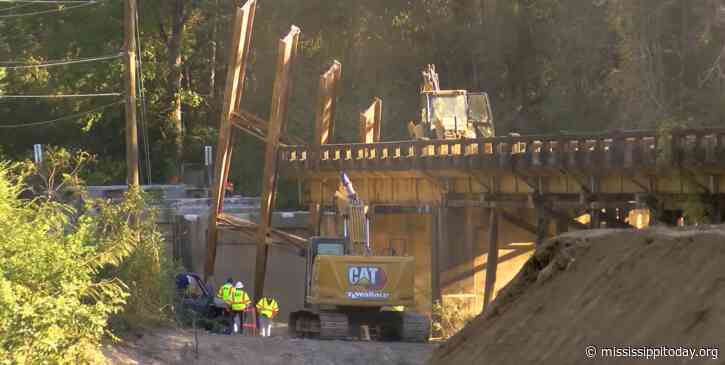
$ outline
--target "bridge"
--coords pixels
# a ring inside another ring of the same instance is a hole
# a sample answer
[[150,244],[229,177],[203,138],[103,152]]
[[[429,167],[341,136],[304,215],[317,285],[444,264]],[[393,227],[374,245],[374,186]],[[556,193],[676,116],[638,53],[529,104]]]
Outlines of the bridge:
[[[350,176],[359,195],[372,207],[373,244],[380,248],[407,252],[422,261],[419,290],[433,293],[429,300],[463,298],[476,307],[485,303],[511,278],[535,246],[527,242],[539,242],[551,235],[569,230],[606,227],[631,228],[633,211],[648,212],[650,224],[658,220],[674,225],[687,204],[701,203],[712,222],[721,222],[725,187],[720,176],[725,173],[725,129],[694,129],[618,131],[594,134],[508,136],[483,139],[399,141],[391,142],[281,146],[279,152],[279,172],[284,177],[299,180],[303,187],[304,201],[310,205],[314,230],[322,234],[340,234],[337,223],[325,219],[324,210],[334,210],[333,199],[342,170]],[[589,219],[587,224],[574,218],[586,213]]]

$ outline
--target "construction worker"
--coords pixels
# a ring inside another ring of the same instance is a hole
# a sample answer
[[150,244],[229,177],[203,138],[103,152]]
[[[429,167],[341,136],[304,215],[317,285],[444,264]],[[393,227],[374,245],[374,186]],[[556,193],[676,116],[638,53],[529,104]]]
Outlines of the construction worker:
[[224,285],[221,286],[218,291],[217,296],[220,299],[224,302],[229,305],[231,305],[232,297],[234,290],[233,280],[230,278],[228,278]]
[[257,311],[259,314],[259,319],[261,331],[261,336],[265,337],[269,337],[271,335],[272,319],[276,316],[279,311],[279,307],[277,302],[274,298],[270,297],[262,297],[256,305]]
[[231,305],[231,309],[234,315],[234,327],[233,329],[234,333],[239,333],[242,325],[244,322],[244,311],[250,304],[250,299],[247,293],[243,290],[244,286],[241,281],[238,281],[235,286],[232,296]]

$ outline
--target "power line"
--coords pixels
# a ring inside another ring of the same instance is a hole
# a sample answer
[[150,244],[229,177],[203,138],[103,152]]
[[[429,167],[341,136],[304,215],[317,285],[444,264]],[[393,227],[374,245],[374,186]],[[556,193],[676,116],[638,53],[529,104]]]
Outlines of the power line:
[[147,110],[147,106],[144,88],[142,53],[142,48],[139,23],[139,15],[138,8],[136,8],[135,16],[136,28],[135,26],[136,34],[135,33],[138,57],[136,57],[138,78],[139,81],[137,87],[138,87],[141,105],[141,125],[142,145],[145,157],[146,167],[146,176],[147,184],[151,184],[152,169],[150,155],[148,121],[146,114]]
[[[8,65],[12,66],[19,65],[17,66],[28,65],[33,65],[32,60],[11,60],[13,61],[7,60],[9,61],[0,61],[0,65]],[[45,63],[58,63],[65,62],[82,60],[90,58],[97,58],[95,57],[86,57],[88,58],[68,59],[64,59],[46,60]],[[103,57],[111,57],[112,55],[106,56],[98,56],[98,58]],[[120,52],[118,56],[119,57],[124,53]]]
[[58,12],[62,12],[64,11],[97,4],[100,2],[97,0],[90,0],[82,4],[71,6],[66,7],[62,7],[55,9],[40,11],[23,13],[15,14],[4,15],[0,15],[0,18],[13,18],[25,16],[38,15]]
[[26,123],[22,124],[0,125],[0,129],[32,127],[35,126],[51,124],[57,122],[61,121],[75,118],[83,116],[97,111],[102,110],[115,105],[121,104],[125,101],[121,100],[117,100],[117,101],[83,112],[78,113],[50,120],[37,122]]
[[23,62],[7,61],[0,62],[0,67],[7,70],[12,70],[25,69],[45,67],[49,67],[74,64],[94,62],[98,61],[105,60],[120,58],[122,56],[122,52],[117,54],[97,57],[91,58],[86,58],[74,59],[62,61],[49,61],[45,63],[36,64],[32,64],[28,63],[23,65],[11,66],[1,66],[3,64],[18,64]]
[[0,9],[0,12],[8,11],[11,10],[18,9],[26,7],[33,5],[34,4],[24,3],[26,4],[17,5],[4,8]]
[[0,3],[13,3],[36,4],[55,4],[76,3],[86,3],[93,2],[96,0],[0,0]]
[[122,96],[122,93],[95,93],[93,94],[57,94],[35,95],[0,95],[0,100],[5,99],[42,99],[65,98],[88,97]]

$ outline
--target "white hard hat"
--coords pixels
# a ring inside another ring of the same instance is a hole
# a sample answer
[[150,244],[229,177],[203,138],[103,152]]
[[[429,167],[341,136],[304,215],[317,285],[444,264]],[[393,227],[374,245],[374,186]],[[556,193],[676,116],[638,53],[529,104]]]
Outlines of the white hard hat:
[[238,281],[235,286],[235,288],[241,289],[245,287],[244,286],[242,282],[240,281]]

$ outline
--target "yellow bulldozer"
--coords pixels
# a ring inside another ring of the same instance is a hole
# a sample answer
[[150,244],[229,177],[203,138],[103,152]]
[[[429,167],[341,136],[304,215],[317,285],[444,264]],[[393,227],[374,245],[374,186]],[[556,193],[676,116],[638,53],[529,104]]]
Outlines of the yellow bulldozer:
[[348,177],[342,172],[342,185],[347,194],[341,201],[345,201],[338,210],[344,217],[344,237],[317,237],[310,239],[306,254],[305,297],[305,309],[291,313],[288,325],[290,334],[295,337],[311,337],[323,339],[347,339],[354,338],[424,342],[429,339],[431,328],[430,317],[407,310],[415,305],[414,292],[415,262],[412,256],[396,256],[394,252],[383,255],[373,254],[370,243],[369,222],[366,216],[364,204],[358,199]]

